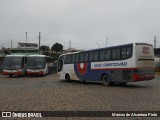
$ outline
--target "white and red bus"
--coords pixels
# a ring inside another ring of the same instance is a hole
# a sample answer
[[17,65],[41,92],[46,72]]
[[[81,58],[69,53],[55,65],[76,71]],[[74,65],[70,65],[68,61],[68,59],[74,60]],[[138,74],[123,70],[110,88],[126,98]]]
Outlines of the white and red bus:
[[27,57],[27,65],[26,72],[27,70],[27,75],[42,75],[42,76],[53,72],[53,58],[45,55],[30,55],[28,56]]
[[26,74],[26,56],[24,55],[6,55],[4,60],[3,75],[9,75],[9,77],[12,77],[12,75],[21,76]]
[[79,80],[84,82],[89,81],[102,81],[104,85],[110,85],[114,83],[125,84],[128,82],[135,82],[154,79],[155,75],[154,68],[155,67],[154,62],[154,56],[153,47],[151,44],[143,43],[130,43],[132,44],[127,44],[97,49],[89,50],[81,52],[63,54],[59,56],[58,63],[58,75],[59,79],[75,80]]

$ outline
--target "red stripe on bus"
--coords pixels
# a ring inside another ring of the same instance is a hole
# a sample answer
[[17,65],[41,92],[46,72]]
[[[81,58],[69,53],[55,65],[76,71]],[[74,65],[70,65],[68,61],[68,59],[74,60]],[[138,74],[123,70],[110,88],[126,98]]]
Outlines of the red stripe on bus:
[[145,69],[155,69],[152,67],[138,67],[136,68],[93,68],[90,70],[132,70]]
[[94,69],[90,69],[93,70],[137,70],[139,68],[92,68]]

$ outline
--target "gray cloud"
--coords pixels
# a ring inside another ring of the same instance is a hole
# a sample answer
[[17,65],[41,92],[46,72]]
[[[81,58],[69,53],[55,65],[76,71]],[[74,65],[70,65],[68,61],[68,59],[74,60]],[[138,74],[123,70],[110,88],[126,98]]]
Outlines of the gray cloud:
[[[41,32],[42,36],[42,44],[48,45],[52,46],[55,42],[59,42],[63,44],[67,48],[69,45],[69,40],[73,41],[71,46],[84,49],[93,48],[97,48],[97,42],[101,47],[105,46],[106,39],[108,36],[108,45],[115,45],[134,42],[147,42],[153,44],[153,36],[156,35],[159,37],[160,25],[159,23],[160,19],[159,8],[160,1],[158,0],[107,0],[40,0],[13,0],[15,1],[7,0],[0,0],[0,38],[1,44],[6,43],[11,41],[11,38],[15,42],[25,42],[25,32],[28,32],[28,42],[38,42],[38,32]],[[158,44],[160,45],[160,41]]]

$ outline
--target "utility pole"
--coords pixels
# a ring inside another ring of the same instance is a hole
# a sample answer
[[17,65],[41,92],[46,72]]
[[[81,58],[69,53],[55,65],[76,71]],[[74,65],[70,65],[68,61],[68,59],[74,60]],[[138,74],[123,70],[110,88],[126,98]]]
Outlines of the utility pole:
[[27,42],[27,31],[26,33],[26,44]]
[[71,52],[71,40],[69,40],[69,50],[70,48],[69,52]]
[[154,48],[156,48],[156,44],[157,40],[156,41],[156,36],[154,36]]
[[40,45],[41,33],[39,31],[39,55],[40,53]]
[[107,46],[107,42],[108,38],[106,38],[106,48]]
[[12,47],[13,44],[11,39],[11,50],[13,46]]

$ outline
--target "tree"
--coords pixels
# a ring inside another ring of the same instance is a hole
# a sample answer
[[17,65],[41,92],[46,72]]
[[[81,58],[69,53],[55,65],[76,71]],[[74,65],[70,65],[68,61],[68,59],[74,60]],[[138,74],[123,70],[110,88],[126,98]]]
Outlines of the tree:
[[51,50],[57,52],[55,53],[59,52],[62,52],[63,48],[63,45],[58,43],[55,43],[51,48]]
[[40,50],[45,52],[50,50],[49,46],[46,46],[44,45],[40,47]]
[[49,50],[50,50],[49,46],[46,46],[44,45],[40,47],[40,52],[41,50],[43,54],[49,56],[50,54]]

